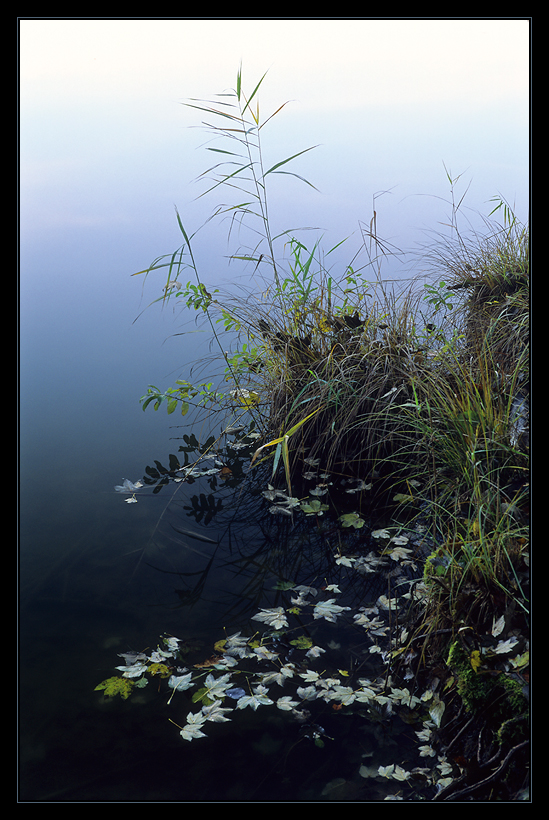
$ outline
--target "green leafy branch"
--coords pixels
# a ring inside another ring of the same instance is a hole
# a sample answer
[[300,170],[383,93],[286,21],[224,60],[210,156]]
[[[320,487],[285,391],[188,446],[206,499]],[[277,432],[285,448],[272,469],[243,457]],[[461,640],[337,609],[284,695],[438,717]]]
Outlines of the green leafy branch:
[[442,281],[434,285],[425,284],[424,287],[427,293],[424,297],[424,301],[428,302],[433,307],[435,312],[444,309],[447,311],[452,311],[454,306],[453,301],[449,300],[453,298],[444,281]]
[[153,385],[149,385],[146,394],[139,399],[144,412],[152,402],[156,412],[166,402],[168,415],[174,413],[180,403],[180,415],[186,416],[192,403],[189,399],[201,399],[193,405],[205,407],[215,403],[220,403],[225,395],[212,389],[212,383],[203,383],[197,388],[184,380],[176,380],[176,387],[170,387],[165,392]]

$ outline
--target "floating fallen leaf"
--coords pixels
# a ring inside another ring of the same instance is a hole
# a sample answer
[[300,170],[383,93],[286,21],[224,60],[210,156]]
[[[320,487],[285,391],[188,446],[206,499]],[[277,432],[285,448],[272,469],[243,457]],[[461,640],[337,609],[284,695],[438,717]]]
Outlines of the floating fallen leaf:
[[251,617],[254,620],[259,620],[276,629],[280,629],[288,626],[288,622],[282,606],[277,608],[269,609],[263,609],[257,614]]
[[390,533],[388,530],[384,529],[380,529],[378,530],[372,531],[371,536],[376,539],[390,539],[391,537]]
[[253,694],[248,696],[241,697],[237,702],[237,706],[236,708],[240,710],[249,707],[256,711],[260,705],[270,705],[274,703],[267,695],[268,691],[265,686],[259,685],[254,687]]
[[394,610],[398,608],[398,602],[396,598],[389,599],[385,595],[381,595],[377,600],[377,604],[383,609],[390,610]]
[[105,697],[113,697],[116,695],[120,695],[123,699],[127,699],[131,693],[134,686],[134,682],[130,680],[114,676],[102,682],[95,687],[95,691],[100,690],[104,690]]
[[338,517],[343,527],[349,527],[360,528],[364,526],[365,522],[357,513],[348,513]]
[[149,666],[147,671],[152,675],[158,675],[163,678],[168,677],[171,675],[169,668],[165,664],[159,663],[154,663]]
[[115,491],[121,493],[133,493],[139,490],[144,486],[140,480],[134,483],[127,479],[123,479],[123,484],[114,486]]
[[190,671],[189,673],[179,676],[172,675],[168,681],[168,686],[173,689],[177,691],[183,691],[189,688],[193,685],[192,680],[192,674]]
[[318,603],[315,607],[313,613],[313,618],[317,619],[322,618],[334,623],[339,614],[344,611],[350,610],[350,607],[342,607],[336,604],[335,603],[335,599],[330,599],[326,601]]
[[269,512],[272,514],[281,514],[283,515],[292,516],[292,510],[287,507],[283,506],[274,505],[269,508]]
[[394,496],[393,500],[398,503],[407,503],[414,502],[415,499],[412,495],[399,493]]

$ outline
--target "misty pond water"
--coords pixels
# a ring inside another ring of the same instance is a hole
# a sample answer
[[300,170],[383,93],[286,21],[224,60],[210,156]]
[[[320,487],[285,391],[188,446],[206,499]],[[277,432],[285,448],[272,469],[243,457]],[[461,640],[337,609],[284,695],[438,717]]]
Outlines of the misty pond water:
[[[398,783],[360,777],[359,767],[417,760],[414,730],[396,719],[389,728],[358,716],[351,717],[319,700],[312,717],[328,736],[322,749],[304,734],[303,727],[273,706],[242,710],[231,723],[212,723],[207,737],[185,742],[174,722],[181,727],[192,704],[187,692],[178,693],[168,706],[169,691],[152,683],[126,700],[105,697],[94,687],[115,674],[123,653],[155,649],[164,634],[183,640],[186,666],[210,659],[215,642],[234,634],[253,635],[263,625],[251,619],[260,609],[289,604],[286,582],[322,587],[339,583],[343,592],[337,604],[357,606],[388,592],[385,576],[360,576],[335,561],[343,530],[326,519],[273,516],[264,495],[270,473],[248,472],[249,450],[230,447],[242,434],[226,436],[221,460],[232,472],[224,473],[214,458],[201,463],[209,474],[176,483],[174,468],[190,463],[199,455],[195,445],[222,431],[220,420],[213,419],[208,430],[201,421],[141,410],[138,399],[148,383],[189,371],[190,362],[207,350],[207,343],[189,345],[177,337],[177,316],[154,311],[135,324],[136,309],[122,299],[135,282],[87,289],[67,279],[50,293],[35,277],[33,289],[26,283],[22,300],[20,534],[19,798],[23,802],[224,802],[378,800],[398,791]],[[319,672],[360,666],[360,675],[375,677],[384,671],[378,656],[368,655],[364,633],[343,619],[334,624],[321,619],[307,624],[315,643],[328,649],[317,664]],[[134,505],[114,489],[125,478],[145,481]],[[374,519],[362,530],[351,530],[343,537],[366,548]],[[46,249],[29,249],[24,264],[36,271]],[[164,347],[158,339],[171,337]]]

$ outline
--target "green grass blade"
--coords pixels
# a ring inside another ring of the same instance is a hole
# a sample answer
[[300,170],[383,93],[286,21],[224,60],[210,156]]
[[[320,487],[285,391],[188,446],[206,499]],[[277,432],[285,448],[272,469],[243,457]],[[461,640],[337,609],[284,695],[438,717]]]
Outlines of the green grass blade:
[[319,146],[317,145],[303,150],[277,163],[264,173],[264,177],[273,172],[277,169],[286,164],[294,159],[315,148]]
[[242,112],[242,116],[243,116],[247,108],[249,108],[251,102],[258,91],[260,86],[268,72],[265,72],[265,73],[261,78],[254,89],[245,106]]

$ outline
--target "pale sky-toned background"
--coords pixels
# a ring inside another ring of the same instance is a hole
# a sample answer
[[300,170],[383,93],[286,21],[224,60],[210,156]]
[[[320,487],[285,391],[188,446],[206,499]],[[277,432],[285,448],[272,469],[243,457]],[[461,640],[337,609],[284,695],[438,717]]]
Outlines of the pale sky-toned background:
[[[173,209],[177,206],[189,234],[203,225],[217,199],[195,200],[202,188],[192,182],[211,162],[204,148],[200,113],[181,104],[192,97],[207,99],[234,86],[242,62],[244,89],[250,90],[267,70],[260,97],[264,118],[286,101],[291,101],[262,131],[265,162],[272,164],[310,146],[318,144],[291,167],[318,187],[319,192],[290,177],[272,177],[270,209],[274,233],[293,226],[319,226],[325,249],[352,235],[341,251],[341,263],[346,265],[356,250],[359,221],[369,223],[375,194],[391,191],[375,200],[379,236],[402,249],[422,247],[448,218],[450,193],[444,165],[456,177],[458,198],[469,187],[463,206],[464,216],[489,213],[491,197],[503,195],[526,220],[529,196],[529,20],[265,19],[250,20],[126,19],[20,19],[20,228],[21,378],[26,436],[50,440],[57,458],[59,442],[47,425],[56,422],[71,453],[82,434],[81,408],[89,408],[91,425],[111,424],[101,438],[122,449],[136,436],[129,423],[165,435],[166,417],[142,413],[138,401],[150,382],[166,389],[188,367],[208,343],[205,335],[176,336],[180,315],[155,307],[135,318],[159,292],[164,280],[149,278],[144,295],[140,278],[130,276],[182,244]],[[248,275],[247,269],[227,264],[226,226],[210,222],[197,236],[195,251],[202,278],[208,286]],[[386,275],[406,276],[400,260],[390,259]]]
[[[150,232],[151,250],[157,229],[172,222],[174,202],[185,212],[198,190],[189,184],[206,166],[207,158],[199,148],[204,136],[188,126],[200,124],[199,114],[179,104],[190,97],[208,98],[234,85],[238,66],[242,61],[244,85],[250,88],[268,70],[261,94],[262,111],[268,113],[287,100],[292,101],[263,135],[266,152],[276,160],[310,145],[321,145],[294,166],[321,190],[320,196],[304,186],[288,185],[283,208],[337,232],[354,231],[357,219],[370,219],[373,193],[391,188],[392,194],[383,203],[392,236],[411,222],[425,223],[424,204],[401,205],[407,196],[445,195],[448,191],[443,165],[472,181],[469,202],[474,209],[499,192],[524,212],[528,197],[529,20],[472,19],[468,20],[274,19],[22,20],[20,33],[22,237],[73,226],[92,229],[107,225]],[[377,213],[383,226],[383,206]]]

